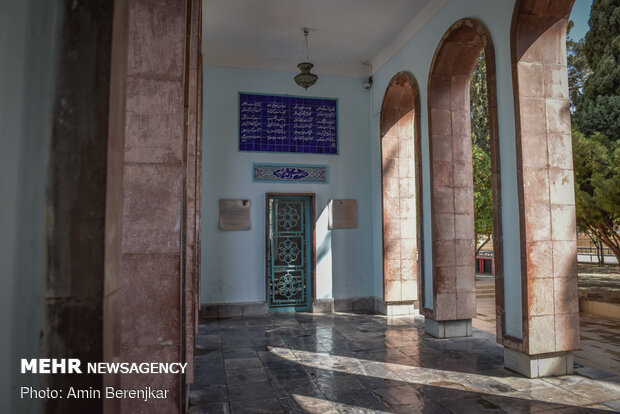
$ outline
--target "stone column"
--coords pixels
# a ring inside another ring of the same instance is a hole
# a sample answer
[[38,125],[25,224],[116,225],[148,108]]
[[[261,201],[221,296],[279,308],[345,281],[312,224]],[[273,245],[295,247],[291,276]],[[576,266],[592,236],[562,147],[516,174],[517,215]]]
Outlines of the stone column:
[[[486,28],[479,22],[472,19],[462,19],[452,25],[440,41],[432,63],[429,84],[429,120],[431,171],[431,193],[433,252],[433,299],[432,308],[425,303],[422,312],[426,317],[425,324],[426,332],[436,337],[472,336],[472,320],[476,315],[474,217],[473,178],[470,104],[470,83],[474,65],[482,49],[485,49],[489,103],[490,147],[495,148],[497,144],[497,117],[495,105],[494,49]],[[498,183],[497,156],[492,163],[494,167],[494,182]],[[498,187],[494,184],[494,199],[498,200]],[[493,218],[497,228],[499,219],[496,213]],[[494,238],[500,240],[497,233]]]
[[[103,360],[109,362],[120,362],[120,350],[122,330],[121,311],[122,293],[121,284],[122,280],[121,275],[122,251],[121,247],[123,215],[123,176],[126,105],[126,80],[128,53],[129,19],[129,0],[115,0],[112,33],[111,75],[109,97],[109,124],[107,146],[108,150],[106,182],[104,283],[103,302]],[[102,399],[103,412],[108,414],[119,413],[121,401],[117,399]],[[105,374],[103,378],[103,386],[108,387],[121,388],[121,374]]]
[[386,313],[390,315],[415,313],[414,304],[418,299],[417,272],[417,258],[418,254],[416,221],[417,207],[416,199],[417,193],[416,169],[419,167],[416,161],[419,135],[413,131],[420,126],[413,123],[419,118],[419,100],[416,82],[412,75],[402,72],[395,75],[387,89],[382,105],[381,116],[382,191],[383,221],[384,289],[384,300],[386,304]]
[[187,59],[186,64],[184,88],[184,106],[187,116],[185,124],[185,149],[186,157],[185,168],[186,174],[184,211],[186,232],[185,241],[186,248],[185,263],[185,359],[188,364],[185,383],[193,383],[193,369],[194,335],[198,328],[200,265],[200,207],[201,197],[202,99],[202,63],[201,44],[202,2],[198,0],[192,0],[188,3],[191,13],[188,19],[189,41],[185,46]]
[[200,36],[200,2],[193,0],[172,0],[164,2],[129,0],[128,49],[125,79],[126,85],[124,145],[118,166],[122,171],[122,213],[119,230],[121,235],[119,288],[120,296],[110,306],[106,315],[120,320],[118,343],[108,345],[113,350],[105,353],[108,359],[126,362],[188,362],[187,374],[123,375],[115,381],[124,389],[139,389],[148,386],[169,391],[167,399],[158,400],[122,399],[119,407],[106,406],[106,412],[141,413],[172,413],[184,411],[186,384],[192,379],[193,343],[196,321],[199,238],[201,79]]
[[522,338],[503,337],[501,341],[505,347],[505,366],[528,377],[569,374],[573,371],[572,351],[579,348],[579,319],[576,258],[576,227],[569,101],[565,43],[567,20],[572,4],[571,0],[554,2],[544,5],[529,0],[517,2],[512,31],[513,74],[515,98],[517,158],[520,210],[523,325]]
[[[24,215],[22,230],[29,233],[41,218],[45,224],[45,245],[35,245],[36,238],[22,247],[23,253],[29,256],[27,265],[19,269],[24,291],[30,292],[25,305],[44,310],[44,319],[33,339],[39,345],[39,358],[76,358],[82,361],[82,375],[37,375],[38,388],[67,390],[71,387],[83,389],[101,389],[103,376],[87,373],[85,363],[102,361],[103,355],[103,314],[105,251],[107,235],[104,226],[106,215],[106,179],[111,77],[111,52],[114,36],[112,24],[116,7],[110,2],[57,2],[49,8],[42,3],[31,2],[26,6],[35,24],[26,27],[32,42],[23,47],[29,58],[22,69],[29,88],[25,102],[13,102],[28,109],[22,121],[29,132],[19,144],[28,150],[20,162],[28,172],[21,181],[26,188],[43,182],[35,175],[45,170],[45,196],[44,215],[37,217],[38,207],[36,193],[20,200],[18,218]],[[103,402],[98,399],[47,398],[36,402],[41,405],[37,411],[19,405],[9,412],[78,412],[101,413]],[[44,286],[41,297],[34,296],[31,288]],[[31,278],[40,271],[46,271],[44,279]],[[33,325],[34,320],[19,319],[25,325]],[[46,147],[48,152],[40,158],[40,147]],[[45,260],[38,262],[38,255],[44,253]],[[22,343],[15,342],[20,354]],[[19,38],[13,47],[19,48]],[[21,355],[30,359],[36,355]],[[11,145],[6,151],[15,151]]]

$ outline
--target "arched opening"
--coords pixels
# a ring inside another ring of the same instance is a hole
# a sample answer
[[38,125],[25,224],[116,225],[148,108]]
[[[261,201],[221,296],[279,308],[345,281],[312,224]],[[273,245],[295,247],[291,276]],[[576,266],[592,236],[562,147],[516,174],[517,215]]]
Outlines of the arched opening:
[[[436,336],[460,336],[471,335],[471,318],[476,318],[474,212],[470,94],[470,84],[475,63],[483,49],[485,53],[493,203],[493,240],[495,260],[496,279],[501,278],[502,268],[500,201],[500,175],[498,145],[496,92],[495,83],[495,54],[488,32],[481,23],[472,19],[462,19],[453,24],[441,39],[434,56],[429,76],[429,120],[431,175],[431,191],[433,250],[433,276],[432,303],[422,302],[422,312],[426,317],[427,331]],[[456,329],[443,330],[444,325],[449,322]]]
[[521,300],[516,311],[520,311],[522,324],[518,328],[521,338],[504,338],[502,344],[518,352],[520,358],[533,359],[532,355],[554,353],[554,358],[565,358],[568,362],[563,369],[546,375],[559,375],[573,371],[571,351],[579,348],[579,320],[576,257],[576,227],[570,118],[566,47],[566,29],[574,0],[561,0],[550,2],[540,2],[532,0],[520,0],[516,2],[511,29],[512,70],[515,107],[516,150],[521,259]]
[[[387,305],[406,305],[398,307],[399,312],[413,311],[414,302],[418,301],[418,274],[421,243],[417,240],[420,233],[417,229],[421,222],[421,216],[419,199],[420,179],[419,147],[420,143],[419,122],[419,92],[416,80],[410,73],[400,72],[393,77],[386,90],[381,109],[380,128],[382,167],[383,242],[384,272],[384,300]],[[388,308],[388,313],[394,312]]]

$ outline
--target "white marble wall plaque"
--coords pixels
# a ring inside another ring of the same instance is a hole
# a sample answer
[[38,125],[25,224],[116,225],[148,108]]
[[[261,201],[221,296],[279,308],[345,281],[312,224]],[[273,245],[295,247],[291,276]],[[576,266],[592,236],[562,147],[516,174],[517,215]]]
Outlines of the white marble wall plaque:
[[221,199],[219,202],[219,226],[221,230],[250,230],[251,226],[250,219],[250,200],[233,200]]
[[346,199],[344,200],[330,200],[329,205],[329,229],[336,229],[357,228],[356,200],[350,199]]

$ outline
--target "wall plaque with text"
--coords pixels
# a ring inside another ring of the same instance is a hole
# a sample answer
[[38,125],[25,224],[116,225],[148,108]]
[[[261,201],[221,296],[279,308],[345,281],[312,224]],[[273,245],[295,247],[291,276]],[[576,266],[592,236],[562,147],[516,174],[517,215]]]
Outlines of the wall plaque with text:
[[251,226],[250,219],[250,200],[233,200],[221,199],[219,202],[219,226],[221,230],[250,230]]
[[338,154],[338,116],[337,99],[331,98],[314,98],[291,96],[239,93],[239,151],[300,153],[323,154]]
[[350,199],[346,199],[344,200],[330,200],[329,205],[329,229],[336,229],[357,228],[356,200]]

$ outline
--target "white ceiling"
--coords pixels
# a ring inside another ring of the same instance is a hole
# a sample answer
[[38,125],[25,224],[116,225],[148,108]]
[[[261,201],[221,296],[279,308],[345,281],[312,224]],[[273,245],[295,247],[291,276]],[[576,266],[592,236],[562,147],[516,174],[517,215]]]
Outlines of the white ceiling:
[[449,0],[203,0],[203,55],[207,65],[240,67],[292,71],[297,71],[296,64],[305,59],[302,27],[310,28],[309,44],[311,61],[315,64],[314,73],[325,74],[367,77],[381,66]]

